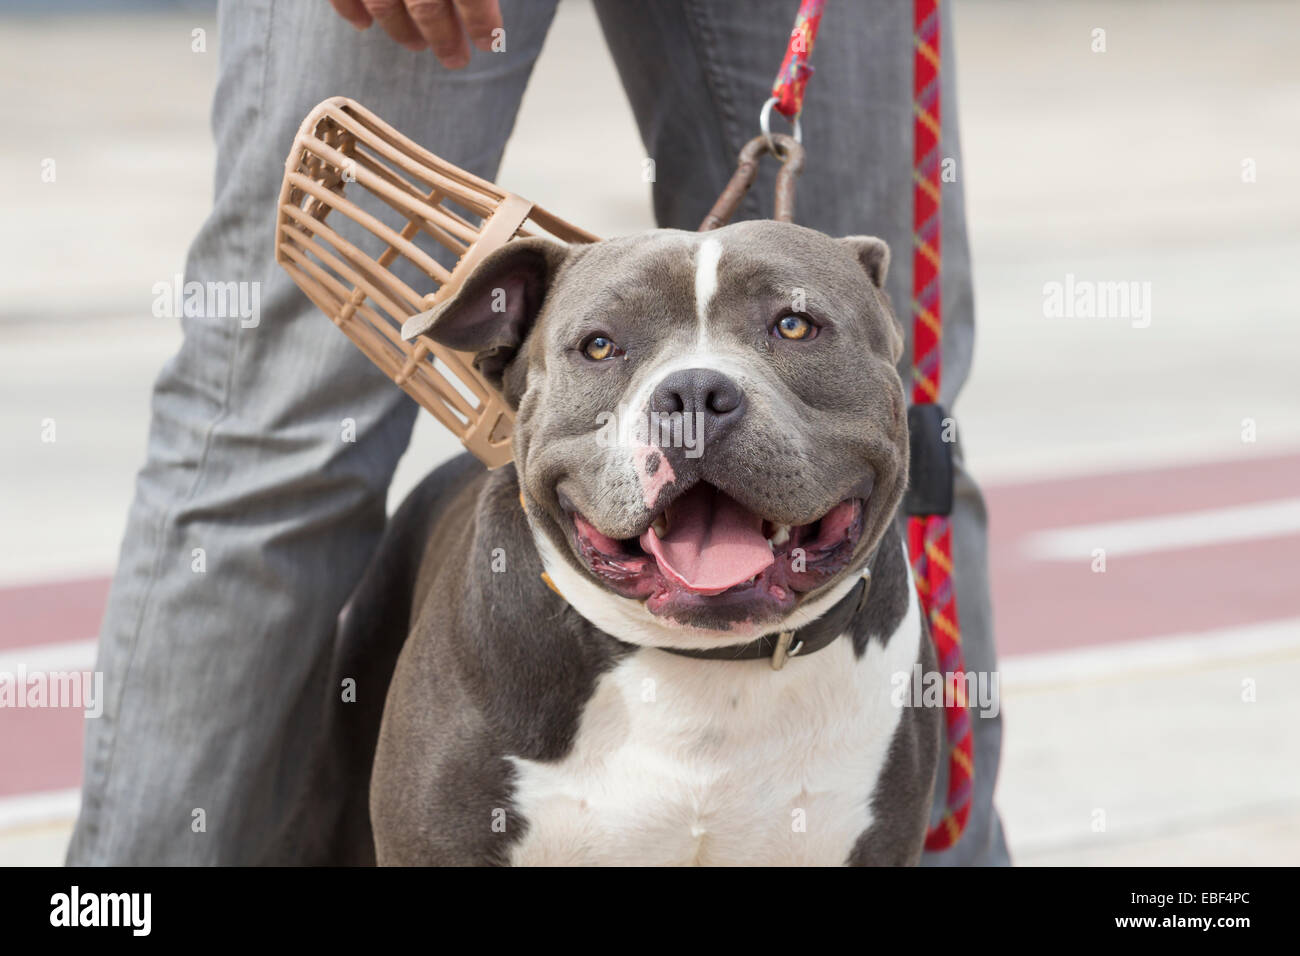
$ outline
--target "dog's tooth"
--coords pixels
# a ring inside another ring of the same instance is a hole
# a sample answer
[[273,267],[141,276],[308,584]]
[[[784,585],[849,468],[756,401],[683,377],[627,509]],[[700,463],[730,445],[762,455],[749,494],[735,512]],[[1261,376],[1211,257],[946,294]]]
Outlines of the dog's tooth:
[[790,539],[790,525],[778,525],[769,541],[775,548],[785,544]]
[[651,527],[657,537],[662,538],[667,534],[667,523],[665,515],[661,514],[652,522]]

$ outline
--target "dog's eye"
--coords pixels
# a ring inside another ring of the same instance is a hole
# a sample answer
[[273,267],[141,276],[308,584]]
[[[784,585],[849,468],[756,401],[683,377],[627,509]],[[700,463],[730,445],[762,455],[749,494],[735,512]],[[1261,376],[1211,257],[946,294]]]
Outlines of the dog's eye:
[[779,319],[773,328],[774,333],[787,340],[807,340],[816,336],[817,328],[811,321],[799,315],[789,314]]
[[597,334],[587,339],[581,347],[581,350],[586,357],[594,361],[603,361],[621,354],[622,350],[618,348],[612,340],[605,336]]

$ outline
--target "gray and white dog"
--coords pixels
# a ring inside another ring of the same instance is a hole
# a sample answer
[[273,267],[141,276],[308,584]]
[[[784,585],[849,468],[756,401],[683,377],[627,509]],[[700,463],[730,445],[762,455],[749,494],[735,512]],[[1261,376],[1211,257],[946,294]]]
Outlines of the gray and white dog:
[[[883,286],[890,253],[876,237],[833,238],[792,224],[756,220],[704,233],[664,230],[574,247],[539,238],[515,240],[490,255],[439,310],[404,330],[470,353],[515,409],[514,465],[490,473],[464,455],[430,474],[395,515],[371,567],[343,616],[313,795],[318,810],[297,831],[326,860],[391,864],[911,864],[920,857],[939,753],[941,712],[893,702],[895,675],[936,667],[895,518],[907,480],[908,436],[904,391],[895,368],[904,343]],[[356,702],[339,702],[337,687],[355,680]]]

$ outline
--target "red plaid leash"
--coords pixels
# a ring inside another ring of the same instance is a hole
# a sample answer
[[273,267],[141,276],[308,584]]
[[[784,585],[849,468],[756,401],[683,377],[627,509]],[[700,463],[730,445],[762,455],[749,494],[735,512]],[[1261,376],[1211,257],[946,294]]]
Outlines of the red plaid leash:
[[814,72],[808,61],[812,52],[825,0],[802,0],[790,36],[786,52],[771,93],[775,109],[792,122],[801,112],[807,82]]
[[[914,0],[914,125],[913,216],[913,398],[915,404],[938,402],[942,367],[940,50],[940,13],[938,0]],[[929,515],[908,520],[908,543],[916,584],[938,654],[940,670],[953,693],[944,699],[949,756],[948,781],[944,816],[926,835],[926,850],[947,850],[959,840],[971,811],[973,787],[973,735],[965,694],[964,665],[952,569],[951,525],[948,516]]]

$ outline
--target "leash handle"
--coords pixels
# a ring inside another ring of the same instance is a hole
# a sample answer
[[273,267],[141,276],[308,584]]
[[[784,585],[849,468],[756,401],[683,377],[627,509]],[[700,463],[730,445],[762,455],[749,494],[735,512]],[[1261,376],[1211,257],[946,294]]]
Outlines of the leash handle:
[[740,151],[737,167],[730,180],[699,228],[700,232],[710,231],[727,224],[756,178],[759,161],[765,153],[770,153],[783,163],[776,180],[773,218],[777,221],[793,222],[796,179],[803,169],[805,154],[803,147],[793,137],[782,134],[763,134],[749,141]]

